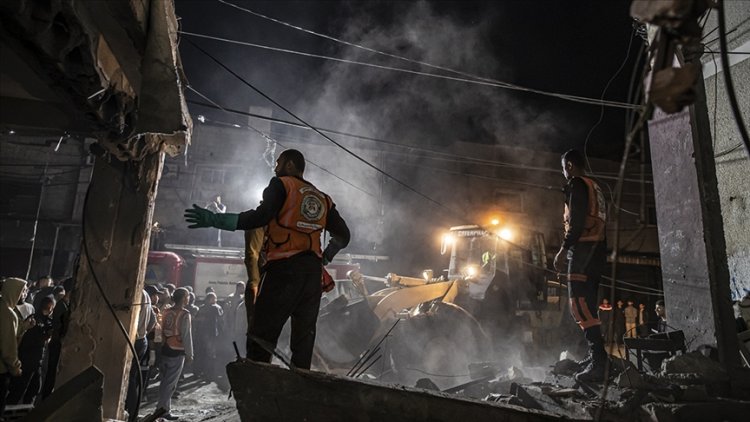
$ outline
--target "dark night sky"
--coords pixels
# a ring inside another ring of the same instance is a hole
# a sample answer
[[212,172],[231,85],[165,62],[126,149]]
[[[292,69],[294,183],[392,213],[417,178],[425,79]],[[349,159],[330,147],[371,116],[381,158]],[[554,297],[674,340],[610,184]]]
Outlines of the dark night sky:
[[[430,1],[421,3],[402,1],[234,1],[242,6],[306,28],[359,43],[376,43],[373,47],[446,66],[532,88],[596,98],[625,58],[632,29],[628,1]],[[451,139],[491,142],[527,143],[531,147],[560,152],[572,147],[582,147],[585,136],[599,117],[600,107],[489,87],[469,86],[463,83],[369,69],[201,39],[192,39],[251,82],[316,125],[327,127],[342,127],[335,119],[338,110],[367,114],[361,118],[383,123],[363,126],[359,132],[399,142],[440,145],[435,139],[446,132]],[[258,18],[212,0],[176,0],[182,30],[267,45],[416,69],[415,65],[378,57]],[[185,70],[191,85],[224,106],[246,109],[250,106],[271,106],[183,40],[181,50]],[[624,131],[624,111],[606,107],[604,119],[589,141],[589,154],[618,159]],[[641,42],[636,36],[633,41],[629,61],[605,95],[607,100],[626,101],[628,83]],[[205,114],[226,122],[240,119],[236,116],[215,114],[191,105],[192,114]],[[529,132],[523,128],[541,120],[547,122],[544,130]],[[499,133],[510,133],[512,140],[497,140]],[[274,112],[276,117],[289,118],[281,112]],[[399,104],[391,114],[389,104]],[[403,110],[420,110],[412,115]],[[199,99],[191,93],[189,99]]]

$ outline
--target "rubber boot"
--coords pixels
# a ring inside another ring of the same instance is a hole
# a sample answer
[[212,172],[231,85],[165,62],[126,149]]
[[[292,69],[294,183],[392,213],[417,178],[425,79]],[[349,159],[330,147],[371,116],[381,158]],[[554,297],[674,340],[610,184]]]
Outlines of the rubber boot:
[[582,371],[584,369],[589,365],[593,358],[592,355],[592,350],[590,346],[588,350],[586,356],[582,359],[574,362],[579,366],[579,368],[578,372]]
[[604,347],[604,343],[601,334],[600,325],[584,329],[584,335],[589,344],[591,359],[585,369],[574,376],[577,381],[586,382],[600,382],[604,380],[604,376],[605,368],[608,357]]

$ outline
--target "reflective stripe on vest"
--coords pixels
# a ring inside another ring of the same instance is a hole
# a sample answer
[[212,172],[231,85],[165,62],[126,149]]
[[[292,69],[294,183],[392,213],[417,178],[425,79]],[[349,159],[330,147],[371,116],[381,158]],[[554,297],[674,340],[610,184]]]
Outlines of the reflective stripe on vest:
[[286,199],[276,218],[269,223],[266,230],[266,259],[270,261],[288,258],[302,252],[313,251],[318,257],[322,257],[320,234],[326,226],[328,212],[332,206],[329,197],[309,183],[295,177],[284,176],[279,178],[284,185],[286,192]]
[[[606,203],[605,198],[600,188],[592,179],[585,177],[579,177],[586,183],[588,190],[588,199],[587,214],[585,218],[584,229],[578,240],[582,242],[603,241],[606,235]],[[564,215],[565,230],[567,234],[570,229],[570,211],[569,206],[566,201]]]
[[163,324],[162,333],[166,343],[171,349],[178,350],[184,350],[184,346],[182,342],[180,327],[180,322],[185,313],[184,309],[175,310],[173,309],[168,309],[164,311],[163,318]]

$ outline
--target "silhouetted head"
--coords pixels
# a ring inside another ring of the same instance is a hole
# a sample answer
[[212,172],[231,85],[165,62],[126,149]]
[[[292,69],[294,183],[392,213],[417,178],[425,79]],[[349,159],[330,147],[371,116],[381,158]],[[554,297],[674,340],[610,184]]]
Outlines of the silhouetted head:
[[579,150],[571,149],[564,153],[561,158],[561,161],[564,177],[569,180],[573,177],[577,176],[581,176],[585,174],[585,160],[583,155]]
[[287,149],[280,154],[276,162],[276,165],[274,171],[277,177],[290,176],[302,177],[305,169],[305,160],[303,155],[300,151],[293,149]]

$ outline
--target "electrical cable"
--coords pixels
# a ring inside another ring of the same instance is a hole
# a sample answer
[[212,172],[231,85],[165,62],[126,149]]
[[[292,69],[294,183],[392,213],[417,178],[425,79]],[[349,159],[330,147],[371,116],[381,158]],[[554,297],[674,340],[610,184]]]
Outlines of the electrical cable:
[[[373,194],[359,187],[326,169],[306,158],[306,162],[311,165],[330,175],[361,192],[367,194],[368,196],[375,197]],[[244,126],[252,130],[268,141],[273,142],[285,148],[286,147],[268,135],[251,125],[248,124]],[[186,86],[193,92],[212,104],[219,109],[225,112],[230,113],[230,112],[195,89],[191,85]]]
[[733,152],[743,147],[743,143],[740,143],[732,147],[718,153],[713,157],[715,158],[719,158],[723,156]]
[[[630,56],[630,52],[632,48],[632,44],[635,37],[636,28],[634,26],[630,35],[625,57],[624,59],[613,75],[609,79],[605,85],[600,96],[600,100],[604,100],[605,95],[611,84],[619,75],[625,66]],[[602,123],[605,109],[603,105],[600,108],[599,117],[595,124],[591,127],[584,141],[584,149],[583,151],[589,173],[595,178],[595,176],[589,162],[587,152],[588,143],[591,136],[597,127]]]
[[743,143],[747,153],[750,157],[750,139],[737,100],[730,69],[729,59],[727,54],[728,46],[726,29],[724,0],[718,0],[718,18],[720,49],[720,56],[723,69],[722,69],[724,77],[727,93],[732,111]]
[[[716,144],[716,136],[717,130],[716,125],[717,119],[718,87],[718,74],[714,74],[714,92],[713,111],[711,131],[712,142],[712,146],[715,154]],[[711,56],[715,71],[718,73],[718,67],[715,56],[715,52],[711,49],[706,46],[703,47],[711,54]],[[716,155],[713,157],[716,158]]]
[[308,57],[328,60],[343,63],[352,64],[384,70],[389,70],[404,73],[468,83],[513,90],[538,94],[580,103],[596,105],[604,105],[617,108],[630,109],[636,107],[635,105],[611,101],[601,101],[585,97],[544,91],[523,87],[503,82],[489,82],[481,80],[462,78],[388,66],[353,60],[343,59],[335,57],[303,52],[253,43],[229,39],[186,31],[179,31],[178,34],[239,45],[286,53]]
[[[525,170],[549,172],[559,174],[560,172],[559,168],[545,167],[538,167],[519,164],[478,158],[437,151],[417,146],[400,143],[379,138],[370,137],[356,134],[318,127],[315,128],[320,131],[352,138],[364,140],[433,155],[452,158],[460,162],[459,160],[465,160],[466,162],[481,163],[490,166],[514,168]],[[222,106],[214,106],[209,104],[191,100],[187,100],[187,103],[240,115],[251,117],[298,128],[309,130],[306,126],[291,122],[281,119],[264,116],[233,109]],[[617,180],[616,173],[612,173],[616,176],[606,176],[607,172],[599,172],[598,178],[605,179]],[[293,141],[300,141],[300,139],[292,137],[288,135],[272,135],[278,137],[285,137]],[[240,125],[230,123],[220,122],[213,120],[214,123],[236,127]],[[640,180],[627,178],[624,180],[628,182],[640,183]],[[209,121],[205,116],[198,116],[204,120]],[[652,181],[646,181],[646,183],[652,184]],[[393,153],[389,151],[382,151],[386,153]]]
[[[406,152],[381,150],[380,153],[387,155],[393,155],[401,157],[407,157],[416,158],[420,160],[430,160],[453,164],[475,164],[478,166],[508,168],[553,173],[559,175],[560,170],[556,168],[537,167],[533,166],[494,161],[471,157],[438,152],[434,152],[434,156],[421,156]],[[273,135],[279,138],[283,138],[292,142],[306,142],[309,140],[286,135]],[[625,178],[626,182],[641,183],[641,180]],[[600,172],[599,178],[618,180],[614,177],[602,176]],[[545,188],[549,187],[553,190],[559,190],[562,188],[549,186],[544,186]],[[433,169],[433,167],[425,166],[421,166],[425,168]],[[540,185],[528,184],[532,186],[542,186]],[[646,181],[649,185],[654,182]],[[474,174],[466,173],[468,175],[474,176]],[[404,148],[411,149],[410,147],[404,146]],[[460,175],[464,173],[453,173]],[[632,194],[636,196],[641,194]]]
[[[614,215],[614,236],[612,252],[611,279],[616,281],[617,277],[617,272],[619,241],[620,211],[620,203],[622,199],[622,191],[624,183],[620,179],[616,186],[615,206]],[[631,131],[627,134],[620,167],[619,178],[623,180],[625,173],[630,149],[633,143],[635,136],[639,134],[648,119],[652,113],[653,105],[649,102],[642,112],[641,116]],[[610,359],[606,359],[604,375],[604,386],[599,399],[599,405],[596,410],[594,420],[598,422],[602,417],[608,390],[610,383],[609,376],[611,363]],[[615,291],[614,284],[610,294],[610,301],[614,304]],[[610,330],[614,323],[614,317],[610,322]]]
[[[87,264],[88,268],[101,296],[110,312],[117,324],[126,341],[134,359],[138,360],[138,355],[133,343],[131,342],[129,334],[121,321],[117,315],[116,311],[107,296],[96,274],[91,257],[89,252],[86,225],[86,217],[92,184],[89,184],[84,199],[81,218],[82,241]],[[129,422],[135,422],[138,420],[138,415],[142,398],[143,380],[141,371],[138,369],[137,374],[138,379],[137,400],[133,414],[129,416]]]
[[[335,37],[320,33],[285,22],[234,4],[224,0],[217,0],[221,3],[261,18],[319,37],[345,45],[363,50],[380,55],[431,68],[448,72],[470,78],[474,80],[503,85],[507,88],[514,89],[561,98],[564,96],[568,99],[576,98],[580,100],[594,100],[589,98],[548,92],[526,88],[513,84],[490,78],[487,78],[450,68],[425,62],[386,52],[343,40]],[[610,103],[615,104],[615,102]]]
[[[595,124],[589,131],[585,139],[584,144],[583,153],[590,176],[600,184],[606,187],[609,192],[611,204],[614,204],[614,195],[611,187],[608,183],[602,182],[598,176],[594,173],[589,161],[587,150],[588,142],[591,135],[598,125],[602,122],[604,114],[604,107],[602,106],[600,111],[600,115],[598,120]],[[623,69],[629,58],[633,39],[637,31],[636,27],[634,26],[631,32],[625,57],[623,61],[616,71],[606,84],[601,94],[600,98],[603,99],[610,85]],[[632,211],[620,208],[620,210],[629,214],[640,216],[640,214]],[[643,52],[645,44],[642,44],[639,55]],[[635,68],[638,67],[639,62],[637,59],[635,63]],[[627,111],[626,113],[626,121],[628,120]],[[632,89],[632,77],[630,89]],[[629,101],[633,99],[628,98]]]
[[424,194],[418,191],[406,183],[394,177],[358,155],[312,126],[291,111],[254,86],[212,55],[193,42],[188,39],[186,41],[239,80],[244,84],[263,97],[315,132],[319,135],[340,148],[364,164],[410,191],[443,209],[453,215],[457,215],[463,216],[463,213],[457,212]]

